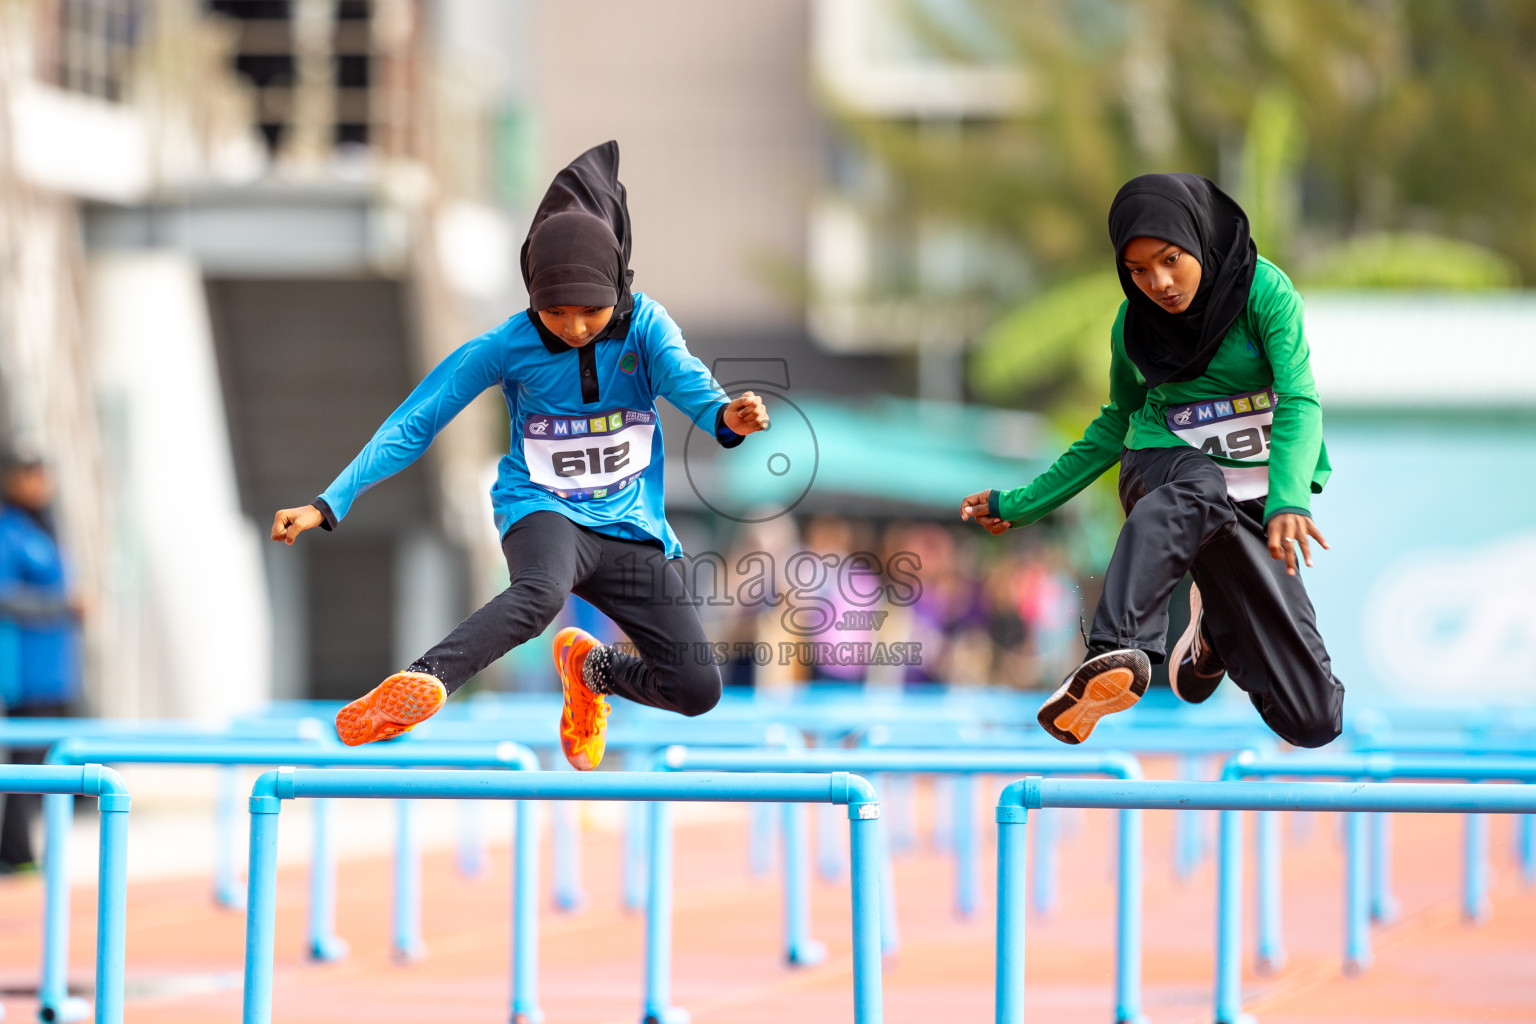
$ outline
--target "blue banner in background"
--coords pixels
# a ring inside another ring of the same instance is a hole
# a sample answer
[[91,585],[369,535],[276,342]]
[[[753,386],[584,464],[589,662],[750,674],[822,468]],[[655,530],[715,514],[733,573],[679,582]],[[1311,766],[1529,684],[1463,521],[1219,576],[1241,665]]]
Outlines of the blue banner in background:
[[1314,554],[1315,567],[1305,577],[1337,674],[1351,695],[1387,709],[1396,701],[1415,705],[1536,704],[1536,419],[1445,414],[1428,417],[1337,415],[1325,419],[1325,430],[1334,473],[1324,494],[1314,498],[1313,515],[1333,549]]

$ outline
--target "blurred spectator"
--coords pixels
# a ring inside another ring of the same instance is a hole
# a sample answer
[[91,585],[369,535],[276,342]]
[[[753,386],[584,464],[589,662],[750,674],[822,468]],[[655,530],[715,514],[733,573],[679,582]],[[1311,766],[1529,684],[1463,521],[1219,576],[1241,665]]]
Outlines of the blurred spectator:
[[[51,515],[54,483],[46,466],[35,458],[11,459],[0,478],[0,620],[0,696],[10,717],[55,717],[65,715],[79,694],[80,676],[77,629],[81,611],[78,601],[71,597],[65,564],[56,538]],[[30,832],[42,799],[33,795],[8,795],[0,825],[0,874],[29,869],[35,864]],[[13,751],[12,763],[41,764],[43,751]]]
[[[1031,689],[1052,688],[1080,653],[1081,582],[1066,551],[1043,533],[1021,542],[1000,542],[933,521],[887,521],[820,514],[806,519],[802,536],[792,515],[737,529],[725,561],[736,599],[709,632],[731,652],[723,671],[728,685],[775,689],[811,681],[861,683],[873,686],[986,685]],[[829,648],[808,646],[805,641],[837,647],[877,644],[916,645],[921,657],[916,663],[851,662],[823,657]],[[785,616],[796,607],[800,626],[817,620],[825,624],[814,633],[786,630]],[[849,622],[849,613],[874,612],[879,618]],[[858,573],[840,574],[852,558],[859,562]],[[743,652],[755,647],[765,657],[757,661]],[[883,597],[866,600],[883,581]],[[807,567],[814,562],[827,567],[821,574]]]

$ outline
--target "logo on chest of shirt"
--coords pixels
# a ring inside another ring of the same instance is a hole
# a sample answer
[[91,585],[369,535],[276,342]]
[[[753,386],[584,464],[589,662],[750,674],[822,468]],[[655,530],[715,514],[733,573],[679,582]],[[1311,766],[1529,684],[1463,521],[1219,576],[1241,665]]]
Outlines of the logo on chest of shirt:
[[621,358],[618,365],[622,373],[629,374],[633,374],[638,366],[638,358],[636,352],[630,351],[624,353]]

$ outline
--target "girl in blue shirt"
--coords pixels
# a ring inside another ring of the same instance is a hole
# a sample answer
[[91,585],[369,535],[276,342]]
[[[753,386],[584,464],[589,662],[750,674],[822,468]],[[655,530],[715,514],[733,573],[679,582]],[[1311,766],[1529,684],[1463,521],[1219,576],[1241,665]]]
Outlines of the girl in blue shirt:
[[616,144],[610,141],[583,154],[557,175],[534,217],[521,259],[531,307],[461,347],[439,364],[388,419],[356,458],[313,503],[276,513],[271,538],[291,544],[300,532],[318,526],[331,531],[344,519],[357,495],[414,462],[451,418],[488,387],[501,387],[511,421],[512,448],[502,459],[491,495],[511,585],[415,662],[342,710],[337,717],[338,735],[349,746],[384,739],[408,730],[440,708],[447,695],[506,652],[543,632],[573,593],[587,600],[623,628],[637,654],[620,651],[573,627],[557,633],[554,654],[564,693],[560,738],[567,757],[578,770],[594,769],[602,758],[608,693],[687,715],[703,714],[718,702],[722,682],[712,659],[695,656],[709,645],[680,574],[670,562],[683,551],[664,514],[664,451],[655,402],[662,395],[729,449],[770,423],[762,401],[750,391],[731,401],[684,342],[680,331],[659,302],[630,290],[630,227]]

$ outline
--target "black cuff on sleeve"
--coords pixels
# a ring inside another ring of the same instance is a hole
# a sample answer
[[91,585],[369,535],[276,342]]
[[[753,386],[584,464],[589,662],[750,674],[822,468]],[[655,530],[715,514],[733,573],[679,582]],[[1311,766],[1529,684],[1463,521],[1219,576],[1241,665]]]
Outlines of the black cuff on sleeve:
[[715,425],[715,435],[720,446],[727,449],[736,447],[743,441],[745,436],[737,433],[725,424],[724,415],[730,403],[725,403],[718,407]]
[[988,511],[991,516],[1001,518],[1000,509],[1000,501],[999,497],[1000,493],[998,489],[994,488],[989,490],[988,501]]
[[1265,518],[1265,525],[1276,516],[1286,513],[1291,513],[1300,515],[1310,519],[1311,515],[1310,510],[1303,508],[1291,506],[1285,506],[1276,509],[1269,513]]
[[318,497],[310,503],[322,514],[323,520],[321,528],[328,532],[334,531],[338,523],[337,518],[328,503],[322,497]]

